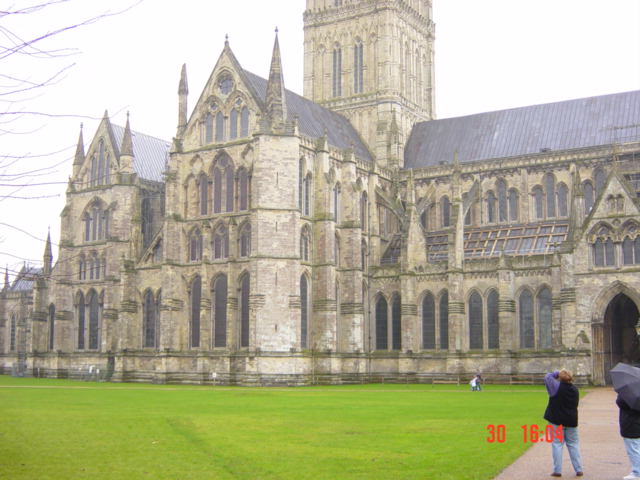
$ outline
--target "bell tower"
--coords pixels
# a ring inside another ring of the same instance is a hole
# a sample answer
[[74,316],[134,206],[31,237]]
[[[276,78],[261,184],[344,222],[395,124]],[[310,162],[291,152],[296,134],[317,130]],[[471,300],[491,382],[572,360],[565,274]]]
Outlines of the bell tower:
[[415,122],[434,119],[434,38],[435,28],[432,18],[432,0],[306,0],[306,9],[304,16],[304,96],[349,118],[366,142],[380,165],[393,168],[402,167],[404,145]]

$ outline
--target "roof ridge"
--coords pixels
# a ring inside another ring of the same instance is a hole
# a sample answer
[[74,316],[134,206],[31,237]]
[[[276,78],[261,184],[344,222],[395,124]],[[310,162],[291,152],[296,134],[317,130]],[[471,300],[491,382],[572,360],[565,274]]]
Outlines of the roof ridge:
[[471,117],[475,116],[501,112],[505,112],[518,110],[527,109],[539,106],[543,106],[556,105],[601,98],[619,96],[635,93],[640,94],[640,89],[636,90],[631,90],[622,92],[612,93],[601,95],[596,95],[585,97],[581,97],[570,99],[532,104],[493,110],[473,113],[468,114],[422,121],[415,123],[420,124]]
[[[145,137],[150,138],[161,141],[170,145],[171,145],[171,142],[169,141],[156,136],[143,133],[134,129],[131,129],[131,133],[133,134],[145,136]],[[116,127],[120,129],[124,132],[125,128],[120,125],[114,124],[112,122],[112,127]]]

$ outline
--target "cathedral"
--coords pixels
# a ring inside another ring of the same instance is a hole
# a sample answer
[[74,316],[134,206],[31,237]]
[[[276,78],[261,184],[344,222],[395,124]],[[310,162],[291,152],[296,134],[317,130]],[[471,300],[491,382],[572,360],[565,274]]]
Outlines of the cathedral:
[[304,97],[286,89],[277,32],[269,71],[264,77],[245,70],[226,41],[203,91],[190,98],[186,66],[182,67],[177,94],[177,129],[174,139],[163,140],[140,133],[136,125],[112,125],[107,111],[90,141],[81,129],[62,213],[58,258],[54,261],[49,238],[40,268],[26,267],[0,291],[0,370],[3,374],[139,382],[258,385],[298,385],[365,382],[463,382],[479,371],[488,382],[538,383],[545,372],[562,366],[571,369],[580,383],[609,384],[608,372],[618,361],[640,362],[640,91],[636,91],[436,120],[435,115],[433,0],[306,0],[304,19]]

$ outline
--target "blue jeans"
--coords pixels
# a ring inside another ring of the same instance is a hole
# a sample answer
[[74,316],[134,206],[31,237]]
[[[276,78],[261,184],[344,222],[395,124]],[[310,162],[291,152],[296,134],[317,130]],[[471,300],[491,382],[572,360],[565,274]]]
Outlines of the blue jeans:
[[633,475],[640,476],[640,438],[629,438],[623,437],[624,442],[627,453],[631,464],[632,470]]
[[[561,443],[558,438],[554,437],[552,445],[553,469],[554,473],[562,473],[563,445],[566,444],[570,457],[571,462],[576,473],[583,471],[579,445],[578,427],[568,427],[562,426],[563,436],[563,440]],[[557,429],[558,425],[551,424]]]

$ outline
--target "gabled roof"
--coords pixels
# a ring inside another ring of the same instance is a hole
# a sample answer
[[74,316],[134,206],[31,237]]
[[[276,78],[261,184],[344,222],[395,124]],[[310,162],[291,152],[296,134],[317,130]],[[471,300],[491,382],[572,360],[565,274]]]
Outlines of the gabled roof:
[[458,151],[460,162],[465,162],[517,156],[542,152],[573,149],[627,142],[640,139],[640,91],[628,92],[477,114],[473,115],[418,123],[414,126],[405,149],[405,168],[418,168],[453,162],[454,152]]
[[[371,161],[372,157],[364,142],[347,118],[323,107],[314,102],[285,89],[288,121],[292,121],[298,115],[299,133],[312,138],[318,138],[327,135],[328,143],[336,148],[343,149],[353,148],[355,155],[362,159]],[[252,73],[244,70],[245,74],[256,94],[262,102],[266,102],[267,80]]]
[[23,267],[12,283],[8,290],[11,292],[18,292],[29,291],[33,289],[33,285],[35,281],[36,277],[42,274],[42,268],[30,267]]
[[[163,173],[166,169],[169,155],[170,143],[160,139],[136,132],[132,131],[134,162],[133,166],[135,171],[141,179],[149,180],[159,182],[164,182]],[[121,147],[125,129],[120,126],[111,124],[117,147]]]

